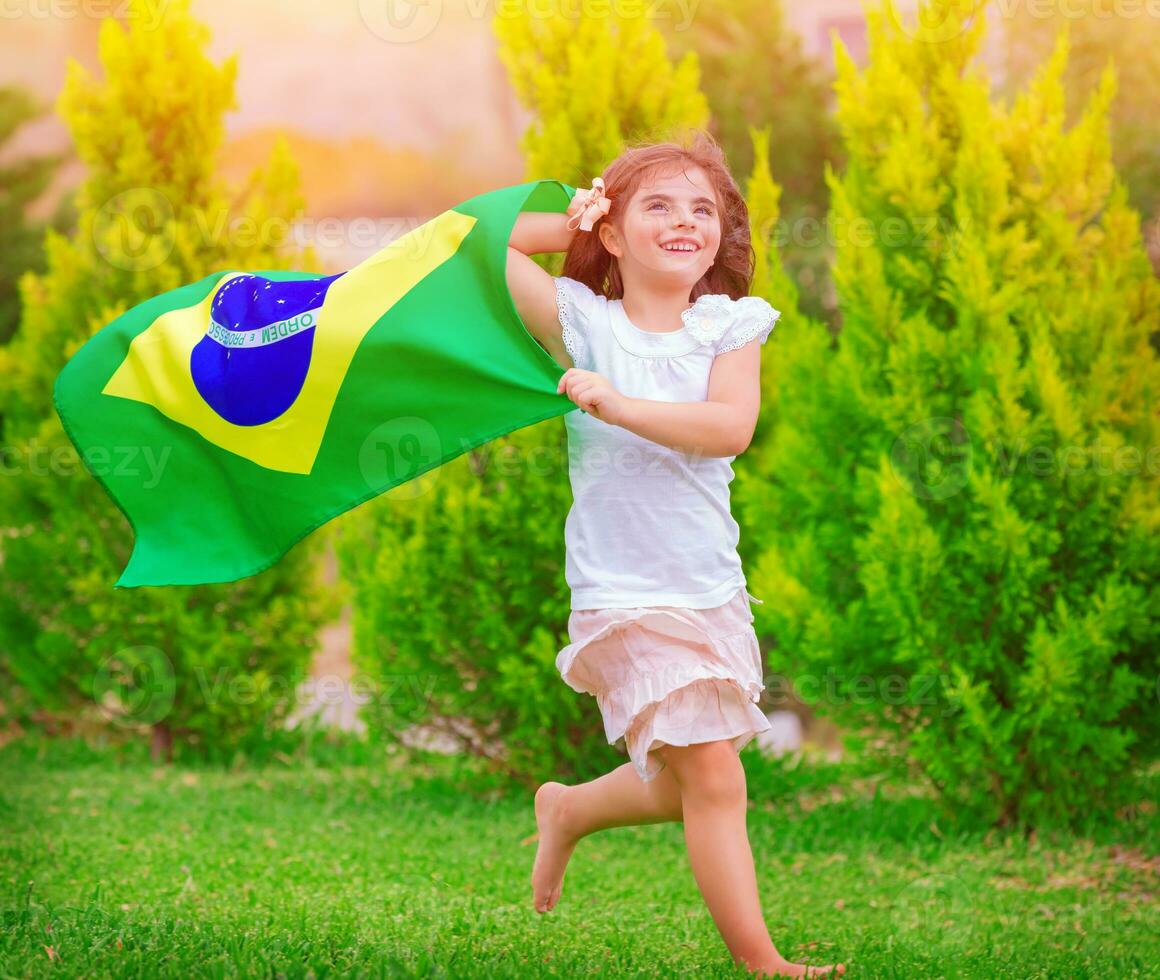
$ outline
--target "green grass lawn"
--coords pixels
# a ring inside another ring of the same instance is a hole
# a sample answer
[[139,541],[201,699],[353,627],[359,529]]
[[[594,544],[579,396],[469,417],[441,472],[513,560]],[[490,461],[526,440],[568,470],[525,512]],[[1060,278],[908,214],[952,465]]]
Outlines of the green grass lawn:
[[[730,960],[691,878],[679,824],[614,829],[581,841],[569,869],[559,907],[545,916],[532,910],[529,877],[535,848],[531,798],[465,790],[463,774],[449,761],[389,755],[370,765],[270,764],[249,772],[161,766],[48,747],[41,758],[16,742],[0,752],[0,832],[3,928],[0,934],[0,976],[528,977],[537,976],[746,977]],[[751,776],[750,832],[768,925],[783,954],[816,962],[846,961],[849,977],[1140,977],[1160,975],[1156,807],[1135,807],[1114,830],[1086,837],[1033,840],[995,833],[954,836],[922,795],[820,771],[786,771],[749,748],[743,756]]]

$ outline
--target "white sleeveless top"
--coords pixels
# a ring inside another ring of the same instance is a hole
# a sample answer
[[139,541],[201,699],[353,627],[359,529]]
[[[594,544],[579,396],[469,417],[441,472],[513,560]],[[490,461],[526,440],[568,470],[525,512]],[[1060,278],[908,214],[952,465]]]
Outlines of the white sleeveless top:
[[[740,528],[731,515],[729,489],[735,456],[711,458],[674,450],[578,410],[565,414],[573,504],[565,523],[566,573],[573,609],[618,608],[660,605],[702,609],[723,605],[746,583],[737,549]],[[626,317],[621,300],[610,300],[570,277],[556,277],[556,293],[563,343],[575,366],[601,374],[622,394],[631,397],[673,402],[706,400],[713,358],[757,338],[763,345],[781,313],[758,296],[734,300],[726,295],[702,295],[682,314],[683,328],[663,333],[641,330]]]

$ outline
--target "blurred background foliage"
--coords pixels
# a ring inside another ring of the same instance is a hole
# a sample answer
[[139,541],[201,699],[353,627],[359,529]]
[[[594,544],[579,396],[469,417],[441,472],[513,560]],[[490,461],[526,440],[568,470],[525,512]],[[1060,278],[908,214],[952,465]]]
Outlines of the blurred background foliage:
[[[1144,233],[1160,202],[1156,116],[1149,109],[1156,59],[1132,31],[1047,23],[1004,25],[1007,78],[994,85],[979,58],[991,24],[964,0],[930,0],[920,21],[871,11],[865,65],[835,40],[835,76],[803,50],[780,5],[717,0],[701,5],[695,31],[629,17],[510,16],[494,20],[497,56],[530,123],[518,142],[527,180],[550,177],[583,187],[629,142],[704,126],[720,139],[748,201],[757,268],[752,290],[784,313],[763,359],[763,406],[752,448],[736,461],[735,504],[768,672],[798,685],[791,706],[839,725],[849,755],[928,785],[947,810],[1003,826],[1074,822],[1132,799],[1138,771],[1156,758],[1160,625],[1157,554],[1158,288]],[[371,501],[308,538],[271,570],[238,583],[183,590],[110,590],[128,555],[132,530],[82,467],[49,477],[22,466],[0,483],[0,695],[9,732],[96,716],[118,732],[151,734],[155,758],[237,759],[285,738],[284,722],[317,648],[319,631],[350,598],[352,663],[372,686],[361,713],[368,745],[397,749],[417,725],[439,733],[499,783],[589,778],[623,760],[603,739],[596,703],[564,686],[553,663],[568,634],[561,531],[570,500],[564,427],[558,418],[496,440]],[[204,235],[219,217],[263,220],[299,212],[303,203],[289,142],[275,142],[265,163],[236,183],[221,176],[223,118],[234,107],[235,59],[212,60],[204,26],[174,2],[158,32],[102,24],[99,79],[73,67],[58,105],[87,173],[61,230],[41,230],[23,211],[53,161],[38,160],[7,212],[43,250],[15,251],[1,283],[21,279],[19,328],[0,352],[2,443],[16,459],[69,448],[51,404],[51,381],[90,335],[128,306],[220,267],[316,269],[317,255],[284,242]],[[154,719],[115,695],[136,683],[173,702]],[[333,538],[339,582],[323,582],[321,557]],[[249,699],[212,686],[214,677],[245,681]],[[28,118],[18,95],[5,118]],[[557,273],[562,256],[538,257]]]
[[[1034,16],[1031,5],[1014,5],[1004,37],[1007,63],[1007,93],[1016,91],[1035,74],[1051,52],[1061,31],[1067,33],[1070,49],[1061,77],[1064,93],[1064,111],[1071,122],[1083,111],[1084,104],[1108,66],[1114,66],[1118,86],[1108,114],[1113,159],[1118,174],[1128,189],[1130,203],[1153,227],[1160,218],[1160,116],[1157,112],[1156,93],[1160,91],[1160,18],[1125,5],[1122,16],[1116,16],[1116,8],[1098,0],[1077,0]],[[1160,252],[1153,241],[1153,261],[1160,270]]]
[[6,524],[0,573],[0,645],[5,711],[10,720],[33,720],[38,712],[106,718],[110,725],[146,732],[160,761],[179,754],[229,755],[248,738],[259,738],[289,712],[294,683],[307,674],[319,627],[339,613],[335,598],[316,583],[325,533],[303,542],[274,568],[241,582],[184,589],[113,590],[110,586],[128,561],[133,531],[121,511],[82,465],[53,408],[52,385],[62,366],[91,335],[130,306],[220,268],[311,268],[315,257],[255,238],[250,245],[235,236],[206,236],[207,221],[248,216],[257,224],[298,207],[294,164],[282,151],[242,189],[223,186],[214,169],[227,111],[232,107],[236,63],[215,64],[205,53],[207,29],[176,3],[157,32],[132,18],[125,29],[110,17],[102,25],[100,52],[105,78],[95,79],[74,62],[58,104],[88,173],[76,194],[77,227],[71,236],[47,231],[43,272],[26,272],[21,281],[22,318],[15,336],[0,352],[2,439],[10,465],[0,484],[0,510]]
[[[50,221],[31,219],[27,210],[46,190],[61,160],[60,155],[35,155],[0,164],[0,226],[6,231],[0,240],[0,344],[8,343],[15,332],[20,318],[19,278],[25,271],[41,271],[44,265],[44,238],[48,227],[63,233],[75,221],[71,199],[62,197]],[[44,114],[46,110],[26,91],[16,86],[0,87],[0,154],[21,127]]]

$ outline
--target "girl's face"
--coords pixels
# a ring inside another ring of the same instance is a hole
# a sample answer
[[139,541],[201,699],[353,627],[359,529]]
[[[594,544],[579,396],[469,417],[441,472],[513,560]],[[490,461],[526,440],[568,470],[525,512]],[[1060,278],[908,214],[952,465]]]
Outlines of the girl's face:
[[[712,184],[702,167],[690,167],[685,170],[657,177],[641,184],[618,216],[618,223],[602,222],[598,230],[604,247],[617,259],[624,287],[634,282],[691,289],[705,275],[715,258],[721,241],[721,227],[718,204]],[[686,248],[674,250],[672,246],[684,242]]]

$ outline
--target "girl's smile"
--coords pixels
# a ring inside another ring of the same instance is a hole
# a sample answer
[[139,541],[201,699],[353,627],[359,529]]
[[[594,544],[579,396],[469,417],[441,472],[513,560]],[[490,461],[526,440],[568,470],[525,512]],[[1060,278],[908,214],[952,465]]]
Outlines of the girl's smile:
[[692,254],[700,249],[701,245],[686,238],[681,238],[662,243],[658,246],[670,254]]
[[606,249],[617,258],[627,294],[634,286],[643,286],[648,293],[660,286],[684,296],[708,271],[721,244],[721,226],[718,203],[712,182],[702,168],[693,166],[640,184],[616,223],[604,223],[598,230]]

